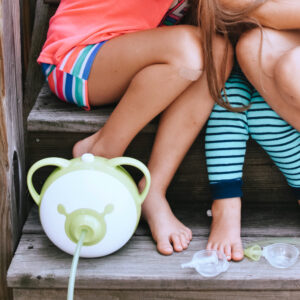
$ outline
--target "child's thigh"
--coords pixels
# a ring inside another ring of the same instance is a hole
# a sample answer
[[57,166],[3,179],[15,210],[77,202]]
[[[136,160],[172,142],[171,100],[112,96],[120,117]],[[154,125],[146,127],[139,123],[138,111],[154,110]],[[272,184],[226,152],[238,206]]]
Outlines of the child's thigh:
[[283,55],[281,56],[276,65],[274,73],[275,82],[280,90],[281,95],[286,99],[284,100],[292,105],[297,105],[299,108],[300,102],[300,86],[299,82],[300,78],[300,42],[299,46],[292,49],[288,51]]
[[125,91],[133,77],[142,69],[150,65],[157,64],[169,64],[175,67],[183,67],[198,70],[202,69],[202,52],[200,42],[200,37],[197,28],[192,26],[182,25],[183,26],[162,27],[150,30],[127,34],[112,39],[108,41],[101,47],[94,60],[88,80],[88,88],[89,98],[91,105],[99,105],[111,102],[121,97]]
[[300,30],[290,31],[281,30],[283,31],[264,28],[262,32],[260,29],[254,29],[244,34],[239,41],[236,48],[237,57],[240,65],[243,70],[247,75],[253,77],[250,81],[255,81],[255,79],[261,77],[257,75],[257,71],[262,70],[261,76],[267,75],[273,77],[276,67],[280,60],[287,52],[300,45]]

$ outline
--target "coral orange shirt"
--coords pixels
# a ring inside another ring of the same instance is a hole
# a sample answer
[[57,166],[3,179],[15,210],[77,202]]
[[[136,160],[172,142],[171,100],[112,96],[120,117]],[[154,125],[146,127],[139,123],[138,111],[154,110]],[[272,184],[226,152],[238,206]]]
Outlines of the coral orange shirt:
[[39,63],[47,63],[57,65],[60,61],[74,46],[94,44],[119,36],[123,34],[157,27],[174,0],[61,0],[60,4],[55,14],[50,20],[49,28],[46,41],[38,60]]

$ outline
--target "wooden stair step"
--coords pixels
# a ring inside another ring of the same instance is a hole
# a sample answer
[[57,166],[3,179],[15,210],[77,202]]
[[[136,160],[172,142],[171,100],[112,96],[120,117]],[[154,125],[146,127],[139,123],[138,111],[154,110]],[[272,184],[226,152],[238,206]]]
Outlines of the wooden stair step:
[[[155,246],[147,230],[140,228],[146,226],[142,224],[129,242],[119,251],[109,256],[95,259],[80,259],[77,273],[76,286],[76,299],[116,299],[148,299],[254,299],[250,297],[261,299],[279,299],[279,295],[292,297],[284,299],[299,299],[300,295],[299,277],[300,271],[300,260],[292,268],[284,269],[274,269],[262,258],[258,263],[246,259],[238,263],[231,263],[228,271],[214,278],[205,278],[201,276],[192,269],[181,269],[180,264],[190,260],[195,252],[205,248],[207,237],[209,221],[202,206],[202,212],[195,211],[195,207],[188,207],[181,216],[184,223],[193,228],[194,237],[187,251],[169,256],[163,256],[157,253]],[[49,299],[65,299],[72,257],[66,254],[53,245],[42,232],[35,209],[31,214],[24,228],[24,232],[8,272],[8,284],[13,289],[16,300],[25,299],[40,299],[45,296]],[[251,208],[246,206],[243,224],[243,245],[259,241],[271,241],[275,238],[290,236],[299,248],[300,242],[300,234],[299,230],[300,220],[300,212],[293,206],[278,206],[268,207],[257,204]],[[193,210],[197,216],[191,219]]]
[[[41,90],[34,106],[28,117],[28,131],[29,165],[38,160],[50,156],[58,156],[68,158],[72,157],[71,151],[74,143],[96,131],[104,125],[112,110],[112,106],[96,108],[88,112],[73,105],[67,104],[57,99],[45,83]],[[254,142],[250,140],[248,144],[244,173],[244,198],[246,202],[254,200],[266,202],[283,201],[295,201],[283,176],[260,147]],[[172,199],[183,199],[187,198],[196,201],[203,199],[209,199],[210,195],[205,164],[204,143],[204,129],[199,137],[194,143],[180,167],[170,187],[168,194]],[[154,120],[143,129],[131,143],[125,155],[134,157],[146,163],[149,158],[157,126],[157,120]],[[40,186],[49,174],[49,170],[45,169],[40,172],[36,182]]]
[[[150,237],[142,236],[134,236],[129,243],[116,253],[106,257],[94,259],[80,259],[76,284],[77,289],[140,289],[149,290],[153,289],[180,290],[224,290],[231,289],[246,290],[253,289],[257,290],[282,289],[282,282],[284,281],[284,288],[294,290],[300,290],[299,285],[300,264],[299,260],[293,267],[287,269],[274,269],[263,258],[258,262],[253,262],[246,259],[238,263],[231,263],[228,272],[216,278],[205,279],[191,269],[181,270],[180,265],[191,260],[195,252],[205,248],[206,239],[202,237],[195,237],[189,246],[189,250],[169,256],[163,256],[157,253],[156,248]],[[23,235],[8,274],[8,282],[10,287],[15,288],[66,288],[67,286],[72,257],[62,252],[51,243],[45,235],[35,235]],[[261,238],[243,238],[244,245],[262,240]],[[300,243],[300,237],[294,240]]]
[[[43,132],[56,132],[91,133],[95,132],[104,125],[113,109],[113,105],[97,108],[87,111],[74,105],[66,103],[58,99],[50,90],[47,84],[44,84],[39,94],[35,104],[28,117],[27,126],[28,131]],[[145,127],[144,132],[153,133],[156,131],[157,125],[156,123],[151,123]]]
[[[102,289],[100,293],[99,290],[83,289],[75,291],[76,300],[135,300],[212,300],[251,300],[255,299],[260,300],[280,300],[284,299],[295,300],[299,300],[299,292],[297,291],[283,289],[274,291],[272,290],[256,290],[247,291],[227,290],[223,291],[219,290],[213,291],[214,290],[202,291],[176,291],[176,292],[165,290],[159,290],[155,291],[147,290],[137,290],[133,292],[125,290],[108,290]],[[52,289],[26,289],[28,290],[20,289],[16,289],[14,292],[14,299],[21,300],[36,300],[45,299],[49,300],[66,299],[66,293],[64,290]]]
[[[297,204],[287,204],[285,205],[276,203],[271,205],[268,203],[261,203],[249,202],[242,206],[242,230],[241,235],[244,237],[262,237],[275,236],[279,237],[283,236],[287,237],[300,236],[300,210]],[[181,203],[176,203],[176,206],[171,206],[174,213],[181,221],[193,231],[193,236],[208,236],[211,218],[207,216],[206,212],[210,207],[210,202],[199,202],[201,201],[195,203],[191,202],[187,204]],[[39,221],[38,210],[36,206],[34,206],[31,211],[23,228],[23,234],[42,234],[43,230]],[[135,236],[151,235],[149,229],[146,223],[142,220],[136,231]]]

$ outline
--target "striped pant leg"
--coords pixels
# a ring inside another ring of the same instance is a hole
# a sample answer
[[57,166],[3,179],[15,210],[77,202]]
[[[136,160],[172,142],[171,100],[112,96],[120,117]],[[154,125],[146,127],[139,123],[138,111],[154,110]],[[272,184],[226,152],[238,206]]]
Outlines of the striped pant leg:
[[[211,191],[213,199],[222,199],[242,196],[242,171],[243,167],[247,141],[249,137],[246,112],[232,112],[216,104],[213,109],[207,125],[205,141],[206,161]],[[225,86],[226,93],[229,103],[234,107],[239,107],[249,105],[252,93],[252,87],[241,72],[233,71]]]
[[268,154],[284,175],[288,183],[292,188],[297,198],[300,199],[300,133],[277,115],[264,100],[257,91],[254,91],[251,101],[251,106],[248,112],[248,120],[249,132],[251,136]]

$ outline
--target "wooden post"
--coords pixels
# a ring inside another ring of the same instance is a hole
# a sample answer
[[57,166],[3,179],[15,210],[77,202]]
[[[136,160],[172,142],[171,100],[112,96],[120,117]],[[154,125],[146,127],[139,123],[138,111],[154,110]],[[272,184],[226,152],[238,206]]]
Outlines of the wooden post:
[[26,75],[25,83],[24,106],[24,119],[27,119],[29,113],[43,84],[45,81],[44,75],[42,74],[42,70],[36,61],[38,57],[46,38],[48,27],[48,23],[44,20],[48,20],[51,14],[51,10],[49,9],[49,5],[45,4],[43,0],[37,0],[35,8],[35,17],[33,26],[33,30],[31,40],[31,45],[29,54],[28,67],[28,71]]
[[27,205],[24,195],[25,187],[24,183],[25,179],[24,164],[25,164],[24,149],[22,88],[21,44],[20,37],[20,9],[19,0],[0,0],[0,299],[7,300],[12,299],[12,292],[7,288],[6,281],[6,273],[15,248],[19,238],[24,218],[27,212]]

